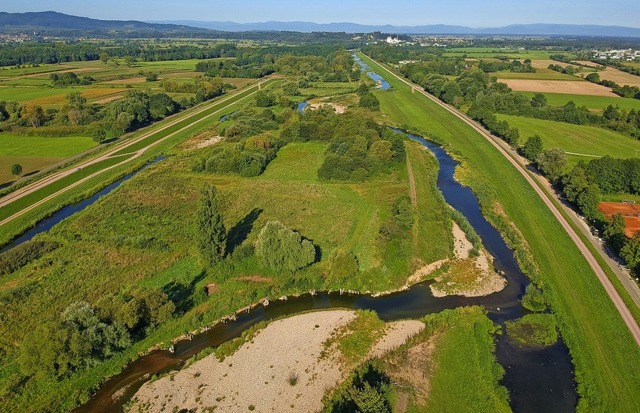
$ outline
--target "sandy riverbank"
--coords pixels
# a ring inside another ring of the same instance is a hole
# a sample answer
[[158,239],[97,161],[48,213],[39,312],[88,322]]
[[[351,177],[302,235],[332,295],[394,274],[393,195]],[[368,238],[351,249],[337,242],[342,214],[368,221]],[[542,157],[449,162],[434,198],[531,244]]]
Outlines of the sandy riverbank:
[[[342,370],[339,354],[322,357],[320,356],[333,332],[356,318],[354,311],[338,310],[307,313],[275,321],[256,334],[252,341],[245,344],[232,355],[227,357],[221,362],[212,354],[188,367],[156,381],[146,383],[135,395],[136,403],[130,408],[129,412],[169,412],[186,408],[201,411],[215,407],[214,411],[229,412],[246,412],[252,410],[259,412],[313,412],[322,410],[322,398],[326,392],[338,385],[349,373]],[[402,321],[387,325],[385,334],[369,354],[378,356],[400,345],[425,326],[419,321]]]

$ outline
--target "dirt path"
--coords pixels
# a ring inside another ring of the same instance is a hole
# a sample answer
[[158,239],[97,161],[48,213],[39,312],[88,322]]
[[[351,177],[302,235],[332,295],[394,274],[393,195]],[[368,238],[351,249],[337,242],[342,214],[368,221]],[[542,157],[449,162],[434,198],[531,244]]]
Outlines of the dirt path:
[[[594,256],[571,226],[551,199],[552,195],[545,191],[543,186],[536,182],[522,163],[517,160],[515,152],[510,148],[505,148],[506,143],[490,134],[467,116],[461,112],[448,106],[436,98],[427,93],[421,88],[403,79],[381,64],[376,62],[388,73],[425,96],[470,126],[493,145],[519,172],[523,176],[546,205],[579,249],[598,278],[632,335],[638,346],[640,346],[640,328],[622,299]],[[630,290],[630,295],[634,294]]]
[[[0,199],[0,208],[10,204],[32,193],[72,174],[82,169],[110,158],[116,157],[117,153],[155,134],[165,130],[186,119],[194,117],[216,105],[232,100],[230,105],[236,103],[237,96],[245,92],[246,89],[225,98],[206,105],[196,111],[179,116],[160,128],[144,134],[138,137],[116,145],[100,156],[82,162],[72,167],[53,174],[8,194]],[[121,162],[100,170],[67,186],[19,211],[0,222],[0,227],[29,211],[67,191],[109,170],[119,167],[139,157],[149,149],[193,126],[193,125],[204,121],[226,109],[224,107],[166,136],[151,143],[145,147],[134,152]],[[256,90],[241,98],[244,99],[254,94],[266,80],[250,87],[256,87]]]

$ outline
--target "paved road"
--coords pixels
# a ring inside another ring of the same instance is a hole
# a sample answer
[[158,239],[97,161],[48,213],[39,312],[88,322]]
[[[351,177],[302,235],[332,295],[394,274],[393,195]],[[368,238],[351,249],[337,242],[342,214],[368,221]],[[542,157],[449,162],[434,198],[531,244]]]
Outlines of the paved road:
[[[376,62],[387,72],[407,85],[430,99],[470,126],[493,145],[523,176],[545,203],[579,249],[598,278],[638,345],[640,347],[640,328],[622,299],[590,250],[559,210],[551,199],[552,195],[544,190],[541,186],[537,184],[535,179],[513,150],[500,139],[492,135],[465,114],[445,104],[438,99],[424,91],[420,86],[411,83],[397,75],[382,64]],[[634,297],[633,293],[629,290],[630,295]],[[616,268],[612,268],[616,273]]]
[[53,174],[8,194],[0,199],[0,208],[9,204],[74,173],[79,170],[110,158],[117,158],[117,153],[153,135],[173,126],[177,123],[208,110],[213,106],[230,101],[230,104],[166,136],[151,143],[143,148],[128,154],[123,161],[102,169],[81,179],[34,203],[1,221],[0,226],[7,223],[53,198],[71,189],[104,172],[120,166],[139,157],[150,148],[191,127],[219,113],[238,101],[237,96],[252,88],[257,89],[246,95],[242,99],[255,94],[262,84],[270,80],[263,80],[257,84],[241,90],[230,96],[206,104],[194,111],[177,116],[168,123],[162,127],[116,145],[98,157],[86,160],[69,168]]

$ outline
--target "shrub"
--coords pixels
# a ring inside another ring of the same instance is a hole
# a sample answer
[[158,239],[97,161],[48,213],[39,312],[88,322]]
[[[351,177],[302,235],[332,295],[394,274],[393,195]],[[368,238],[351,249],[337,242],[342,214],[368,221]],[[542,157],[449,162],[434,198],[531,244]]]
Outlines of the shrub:
[[38,259],[45,254],[57,248],[59,244],[54,242],[38,241],[30,241],[19,245],[1,254],[0,255],[0,275],[4,275],[9,274],[23,267],[34,260]]
[[329,260],[329,277],[333,280],[341,280],[357,274],[359,270],[359,266],[357,258],[352,252],[337,250],[331,256]]
[[262,264],[271,269],[277,271],[288,271],[293,272],[306,266],[314,262],[316,253],[314,245],[309,240],[303,239],[300,233],[287,228],[281,223],[277,221],[270,221],[264,226],[259,235],[256,244],[256,253]]

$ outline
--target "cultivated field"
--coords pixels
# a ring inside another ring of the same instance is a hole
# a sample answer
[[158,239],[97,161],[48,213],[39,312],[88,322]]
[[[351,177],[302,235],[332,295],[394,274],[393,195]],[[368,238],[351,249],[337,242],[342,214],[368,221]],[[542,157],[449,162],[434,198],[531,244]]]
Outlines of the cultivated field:
[[622,86],[627,85],[640,87],[640,76],[636,76],[632,74],[624,72],[618,69],[610,67],[608,67],[603,71],[599,71],[600,78],[603,80],[609,80],[614,82]]
[[77,154],[93,147],[97,144],[91,137],[63,137],[57,138],[16,136],[5,134],[0,134],[0,184],[14,180],[16,177],[11,174],[11,166],[16,163],[21,165],[23,169],[23,176],[32,173],[59,162],[66,158]]
[[558,147],[569,153],[568,158],[572,164],[582,160],[587,162],[595,157],[610,156],[620,158],[632,158],[640,153],[640,141],[609,130],[593,126],[576,125],[563,122],[558,122],[517,116],[503,115],[497,115],[498,119],[507,121],[509,125],[519,129],[522,145],[529,136],[538,135],[542,138],[545,148]]
[[554,52],[533,50],[509,49],[504,49],[492,47],[462,48],[451,47],[446,49],[445,56],[460,57],[466,55],[470,58],[485,58],[506,57],[509,59],[549,59],[549,55]]
[[501,79],[500,81],[507,84],[514,91],[540,92],[545,93],[556,93],[599,96],[616,96],[609,88],[589,82],[585,81],[545,80],[515,79]]
[[512,80],[519,79],[531,81],[539,80],[542,81],[553,81],[572,82],[581,81],[581,79],[575,76],[561,73],[545,68],[543,69],[536,69],[536,73],[524,73],[504,71],[493,73],[501,82],[504,79]]

